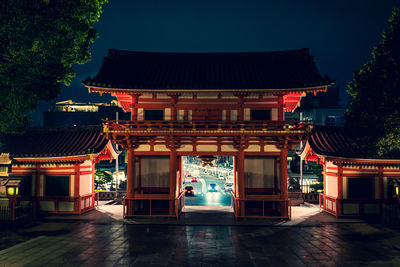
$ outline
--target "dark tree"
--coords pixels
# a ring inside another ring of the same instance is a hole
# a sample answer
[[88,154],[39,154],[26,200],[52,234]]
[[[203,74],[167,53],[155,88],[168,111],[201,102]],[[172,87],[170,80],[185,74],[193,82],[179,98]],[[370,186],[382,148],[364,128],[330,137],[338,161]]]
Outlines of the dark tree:
[[39,101],[48,101],[54,99],[60,92],[61,82],[68,86],[75,74],[73,68],[74,63],[83,64],[92,58],[88,47],[97,37],[97,33],[93,26],[99,19],[103,5],[108,0],[7,0],[0,3],[0,132],[13,133],[21,132],[29,125],[30,115],[36,108]]
[[400,16],[399,9],[395,8],[392,12],[392,16],[388,21],[388,26],[382,35],[382,39],[372,51],[372,59],[365,64],[359,71],[354,73],[353,81],[348,84],[348,92],[352,98],[349,108],[345,113],[347,131],[353,142],[359,149],[364,151],[366,156],[373,157],[391,157],[400,155],[400,44]]

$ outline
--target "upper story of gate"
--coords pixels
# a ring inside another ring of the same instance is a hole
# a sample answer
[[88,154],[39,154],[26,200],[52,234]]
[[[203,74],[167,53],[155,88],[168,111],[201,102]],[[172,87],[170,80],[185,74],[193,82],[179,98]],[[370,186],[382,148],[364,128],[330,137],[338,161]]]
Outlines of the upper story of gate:
[[321,76],[308,49],[270,52],[222,53],[166,53],[111,50],[104,59],[100,70],[94,78],[88,78],[82,83],[88,88],[89,92],[110,93],[117,98],[120,106],[126,111],[131,111],[131,122],[125,122],[131,124],[142,124],[151,121],[152,124],[178,123],[183,124],[222,123],[235,125],[241,123],[252,124],[279,124],[284,122],[284,111],[292,111],[299,105],[301,97],[310,92],[326,91],[333,81],[327,77]]

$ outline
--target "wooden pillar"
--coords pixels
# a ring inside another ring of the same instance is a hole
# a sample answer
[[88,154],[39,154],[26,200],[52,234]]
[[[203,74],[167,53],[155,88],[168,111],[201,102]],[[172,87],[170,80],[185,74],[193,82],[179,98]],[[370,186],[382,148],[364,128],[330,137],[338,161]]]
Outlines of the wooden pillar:
[[337,177],[338,181],[338,186],[337,203],[337,216],[342,216],[342,201],[341,201],[343,198],[343,167],[342,165],[338,165]]
[[323,167],[323,200],[322,198],[323,204],[323,209],[326,210],[326,192],[327,176],[327,172],[326,163],[327,163],[325,160]]
[[278,111],[278,121],[283,121],[284,119],[284,97],[281,95],[279,95],[278,98],[278,102],[279,106]]
[[384,199],[384,195],[383,178],[383,166],[379,166],[378,169],[378,181],[379,195],[379,199],[383,200]]
[[171,215],[175,215],[175,207],[176,191],[177,187],[176,183],[177,179],[176,180],[177,164],[177,158],[176,149],[172,148],[170,151],[170,205],[169,214]]
[[41,174],[40,169],[41,165],[39,164],[37,164],[36,167],[36,171],[35,176],[36,174],[35,187],[35,193],[36,205],[35,210],[36,208],[36,213],[38,214],[40,210],[40,196],[41,198],[40,191],[41,180],[40,178]]
[[133,121],[137,120],[137,106],[139,98],[139,94],[132,94],[134,95],[130,95],[132,96],[132,100],[131,115],[131,120]]
[[74,184],[74,197],[79,197],[79,193],[80,177],[80,168],[79,163],[76,162],[74,167],[75,167],[74,171],[75,175]]
[[[80,185],[80,166],[78,162],[76,162],[74,166],[74,175],[75,173],[74,180],[74,186],[75,208],[75,212],[78,212],[80,215],[81,213],[81,203],[79,191]],[[58,202],[56,202],[55,208],[58,213],[58,208],[57,206]]]
[[[245,190],[244,173],[245,163],[244,165],[245,158],[244,153],[244,149],[240,147],[238,154],[237,167],[238,165],[238,175],[237,179],[238,187],[238,196],[239,200],[246,200],[245,199]],[[239,214],[237,215],[244,216],[245,214],[245,203],[244,201],[240,201],[239,204]]]
[[127,182],[126,189],[127,187],[126,196],[128,198],[133,198],[134,196],[134,188],[135,164],[134,149],[130,148],[128,148],[127,155]]
[[172,94],[170,95],[171,99],[171,121],[177,121],[177,112],[176,105],[178,101],[178,95],[176,94]]
[[280,198],[283,200],[287,200],[288,198],[288,191],[287,172],[287,149],[285,148],[281,148],[280,157],[280,189],[281,193]]
[[40,169],[41,165],[39,164],[37,164],[36,167],[36,171],[35,176],[36,174],[35,187],[35,195],[38,199],[41,195],[40,194],[40,175],[41,177]]
[[243,122],[244,120],[244,111],[243,107],[244,99],[244,95],[243,95],[240,94],[235,96],[238,97],[237,104],[238,108],[237,119],[238,122]]

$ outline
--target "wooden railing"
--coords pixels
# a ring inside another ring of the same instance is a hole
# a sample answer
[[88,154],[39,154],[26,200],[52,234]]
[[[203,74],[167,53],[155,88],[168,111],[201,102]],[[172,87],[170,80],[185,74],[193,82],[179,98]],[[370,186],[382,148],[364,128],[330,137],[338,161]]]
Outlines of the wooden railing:
[[9,197],[8,201],[4,201],[3,205],[0,206],[0,222],[13,223],[24,222],[28,222],[34,220],[36,216],[34,205],[31,201],[27,201],[21,202],[22,198],[20,197]]
[[176,132],[179,133],[191,133],[200,131],[208,131],[212,130],[214,134],[218,131],[225,133],[231,133],[247,131],[267,132],[272,131],[303,131],[307,128],[308,124],[306,121],[244,121],[240,122],[234,121],[175,121],[141,121],[135,120],[123,121],[107,120],[103,125],[105,133],[111,132],[126,133],[141,133],[145,132],[149,134],[154,133]]
[[257,196],[247,197],[243,199],[236,198],[232,192],[231,194],[231,205],[234,211],[235,218],[282,218],[291,219],[291,203],[290,199],[284,200],[279,199],[279,196]]
[[[339,216],[360,216],[371,215],[373,216],[382,214],[383,205],[387,201],[379,199],[339,199],[332,197],[324,195],[321,192],[319,195],[319,208],[338,217]],[[356,204],[358,212],[347,212],[343,209],[345,204]],[[364,210],[366,210],[365,206],[370,204],[378,206],[378,211],[369,213]]]
[[338,216],[338,203],[337,198],[332,197],[324,195],[322,195],[322,206],[325,211],[332,214],[336,216]]
[[323,193],[319,193],[318,204],[319,202],[319,207],[320,209],[324,209],[324,195]]
[[320,193],[303,193],[303,198],[305,202],[315,203],[319,203],[319,201]]
[[[140,217],[147,216],[154,217],[152,216],[167,217],[174,217],[178,218],[184,206],[184,191],[179,196],[174,199],[170,199],[170,194],[140,194],[136,195],[132,198],[123,198],[123,217]],[[173,213],[170,212],[173,206]]]
[[[382,206],[384,200],[378,199],[343,199],[339,201],[338,200],[338,205],[340,205],[341,211],[341,216],[373,216],[382,214],[383,207]],[[358,214],[357,212],[353,213],[348,213],[343,211],[343,205],[345,205],[346,204],[357,204],[358,206]],[[371,205],[371,204],[378,207],[378,211],[375,213],[376,212],[370,213],[366,212],[366,210],[365,206],[367,205]]]
[[81,214],[90,210],[96,207],[98,207],[99,196],[99,192],[95,192],[93,193],[82,196],[81,195],[78,199],[79,207],[78,212],[79,210],[79,214]]

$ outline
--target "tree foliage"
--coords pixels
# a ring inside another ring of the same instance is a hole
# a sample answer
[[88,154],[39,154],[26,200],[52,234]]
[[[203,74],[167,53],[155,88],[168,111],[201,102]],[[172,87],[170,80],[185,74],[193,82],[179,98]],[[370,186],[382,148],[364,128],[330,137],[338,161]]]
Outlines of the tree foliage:
[[95,188],[98,189],[98,188],[103,186],[108,183],[111,183],[113,180],[113,176],[109,173],[105,171],[100,170],[96,170],[95,175]]
[[392,12],[392,16],[388,19],[388,26],[382,35],[382,39],[372,51],[372,59],[365,64],[359,71],[354,73],[353,81],[348,84],[348,92],[352,98],[349,108],[346,112],[346,128],[351,139],[354,145],[365,152],[367,157],[396,157],[400,156],[400,80],[400,16],[399,9],[395,8]]
[[98,37],[93,24],[98,21],[102,10],[102,6],[107,0],[9,0],[0,2],[0,132],[13,133],[21,132],[29,125],[30,113],[35,110],[39,101],[48,101],[57,97],[61,89],[61,82],[68,86],[75,74],[73,68],[74,63],[83,64],[92,58],[88,47]]
[[318,192],[318,190],[323,190],[323,165],[315,163],[316,162],[310,162],[307,164],[309,164],[311,168],[314,175],[317,176],[318,180],[318,182],[317,183],[310,186],[311,190],[314,192]]

